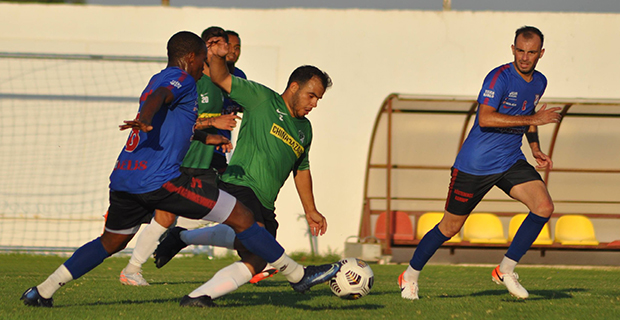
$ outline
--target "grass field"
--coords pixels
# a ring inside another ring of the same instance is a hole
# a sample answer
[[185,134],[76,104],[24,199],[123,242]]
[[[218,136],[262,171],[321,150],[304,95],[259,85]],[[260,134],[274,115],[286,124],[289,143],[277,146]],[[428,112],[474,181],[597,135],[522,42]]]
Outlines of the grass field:
[[531,294],[528,300],[518,300],[510,296],[503,286],[496,285],[490,279],[493,266],[427,266],[421,276],[420,301],[401,300],[396,278],[405,269],[405,265],[372,265],[376,279],[371,295],[355,301],[342,300],[334,296],[327,285],[318,285],[306,294],[295,293],[281,275],[253,285],[249,284],[232,293],[217,300],[217,308],[182,308],[178,305],[181,297],[187,294],[207,280],[220,268],[232,262],[232,258],[209,260],[205,256],[183,257],[171,261],[165,268],[157,270],[150,259],[144,267],[144,275],[152,286],[136,288],[121,285],[117,277],[129,258],[108,258],[103,264],[81,278],[66,285],[55,294],[55,307],[51,309],[27,307],[18,299],[26,289],[41,282],[66,259],[62,257],[7,254],[0,254],[0,319],[269,319],[620,319],[620,268],[567,268],[523,267],[517,268],[523,284]]

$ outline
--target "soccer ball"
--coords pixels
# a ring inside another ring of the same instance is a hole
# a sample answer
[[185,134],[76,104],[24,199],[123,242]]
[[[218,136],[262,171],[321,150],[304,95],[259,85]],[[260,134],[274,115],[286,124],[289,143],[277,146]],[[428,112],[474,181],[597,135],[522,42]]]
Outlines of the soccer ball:
[[365,261],[354,258],[346,258],[340,261],[342,265],[337,274],[329,281],[329,285],[333,293],[340,298],[352,300],[358,299],[368,294],[373,286],[374,280],[374,274],[371,268]]

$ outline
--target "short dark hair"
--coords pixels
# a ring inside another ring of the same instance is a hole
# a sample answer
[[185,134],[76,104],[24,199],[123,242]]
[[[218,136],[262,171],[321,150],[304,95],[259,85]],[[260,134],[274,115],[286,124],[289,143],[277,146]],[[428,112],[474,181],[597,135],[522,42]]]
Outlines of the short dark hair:
[[299,67],[293,71],[289,78],[286,89],[288,89],[293,82],[298,83],[300,87],[304,85],[311,79],[315,76],[319,78],[325,90],[332,86],[332,81],[328,74],[322,71],[314,66],[309,65],[305,65]]
[[537,28],[532,26],[524,26],[518,29],[517,29],[515,34],[514,43],[516,46],[516,42],[519,35],[523,35],[524,38],[528,39],[535,35],[539,36],[539,37],[541,41],[541,49],[543,46],[544,40],[544,36],[541,31]]
[[214,26],[213,26],[206,29],[202,32],[201,37],[204,41],[205,42],[214,37],[221,37],[225,39],[227,43],[228,41],[228,36],[225,30],[220,27]]
[[187,31],[182,31],[173,35],[169,40],[167,44],[167,53],[169,61],[174,61],[179,59],[190,53],[199,54],[205,47],[205,42],[197,35],[191,32]]
[[240,37],[238,33],[232,30],[227,30],[225,31],[228,36],[235,36],[239,38],[240,40]]

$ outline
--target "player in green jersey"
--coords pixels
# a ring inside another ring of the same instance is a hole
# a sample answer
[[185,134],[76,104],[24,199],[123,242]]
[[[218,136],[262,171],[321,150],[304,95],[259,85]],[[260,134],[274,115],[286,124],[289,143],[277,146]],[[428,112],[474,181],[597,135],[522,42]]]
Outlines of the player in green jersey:
[[[221,41],[214,40],[206,42],[209,48],[208,58],[213,82],[227,92],[231,98],[245,109],[239,132],[236,148],[228,167],[222,176],[219,187],[234,196],[254,213],[256,221],[275,236],[278,224],[275,218],[275,200],[282,186],[292,172],[311,232],[315,236],[324,234],[327,228],[327,222],[324,216],[317,210],[312,190],[312,181],[308,159],[308,154],[312,139],[312,129],[309,121],[305,116],[313,109],[331,84],[331,80],[327,74],[313,66],[301,66],[291,74],[285,92],[281,95],[258,83],[231,76],[225,64],[226,44]],[[161,267],[183,248],[190,244],[234,243],[242,260],[220,270],[206,283],[188,295],[192,298],[207,296],[211,300],[233,291],[263,270],[266,262],[243,248],[233,236],[227,239],[213,231],[213,226],[194,230],[173,228],[155,251],[156,266]]]

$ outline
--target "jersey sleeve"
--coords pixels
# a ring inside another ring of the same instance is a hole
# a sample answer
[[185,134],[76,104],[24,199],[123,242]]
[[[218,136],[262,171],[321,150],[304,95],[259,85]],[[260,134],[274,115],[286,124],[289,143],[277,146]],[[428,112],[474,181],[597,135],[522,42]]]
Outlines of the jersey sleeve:
[[305,148],[304,152],[295,163],[294,168],[295,171],[300,171],[307,170],[310,168],[309,161],[308,157],[310,148],[311,145],[309,145]]
[[185,95],[190,94],[196,91],[196,82],[190,75],[183,71],[179,70],[179,72],[172,75],[160,85],[167,88],[173,93],[174,98],[173,102],[168,106],[171,107],[176,106],[178,101],[182,99]]
[[482,104],[490,106],[496,109],[498,109],[505,95],[506,85],[506,69],[510,66],[509,64],[495,69],[488,74],[485,78],[477,100],[479,104],[483,105]]
[[232,81],[231,90],[229,97],[234,101],[241,105],[245,109],[249,111],[258,106],[263,102],[273,97],[277,93],[261,84],[234,76],[232,76]]

